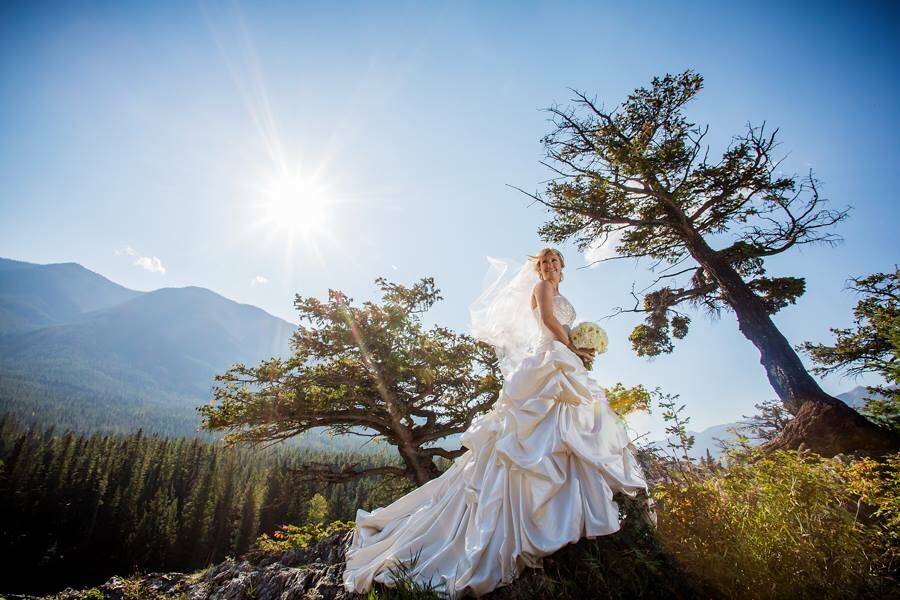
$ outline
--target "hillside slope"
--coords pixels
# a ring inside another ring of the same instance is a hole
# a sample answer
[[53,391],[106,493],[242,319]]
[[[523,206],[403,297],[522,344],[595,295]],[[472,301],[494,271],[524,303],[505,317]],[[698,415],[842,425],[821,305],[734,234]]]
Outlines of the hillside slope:
[[143,294],[119,285],[75,263],[64,263],[43,265],[0,258],[0,334],[24,331],[73,321],[85,313],[111,307]]
[[247,304],[240,304],[201,287],[165,288],[149,292],[137,292],[118,285],[78,265],[36,265],[3,259],[0,263],[0,312],[5,333],[0,336],[0,410],[10,411],[29,421],[49,422],[76,430],[127,431],[139,428],[174,435],[193,435],[199,422],[195,406],[210,400],[215,375],[238,361],[249,365],[274,356],[289,356],[294,325]]

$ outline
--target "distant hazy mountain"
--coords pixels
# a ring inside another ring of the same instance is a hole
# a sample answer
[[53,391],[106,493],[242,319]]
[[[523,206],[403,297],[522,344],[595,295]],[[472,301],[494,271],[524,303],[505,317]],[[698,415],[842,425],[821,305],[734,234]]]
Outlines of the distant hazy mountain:
[[287,355],[289,338],[295,327],[253,306],[238,304],[206,289],[189,287],[185,288],[166,288],[142,294],[119,305],[80,316],[74,323],[46,327],[23,333],[9,334],[0,338],[0,365],[9,368],[43,371],[58,364],[61,359],[87,365],[108,376],[115,377],[126,373],[135,381],[177,394],[207,397],[214,375],[236,362],[255,363],[264,358]]
[[[711,456],[714,458],[721,456],[723,452],[718,443],[717,439],[728,440],[734,440],[733,434],[726,430],[730,428],[737,428],[741,426],[741,422],[735,422],[712,426],[703,430],[698,432],[689,430],[688,433],[694,436],[694,445],[687,454],[693,458],[700,458],[705,457],[708,449]],[[654,441],[650,443],[659,448],[667,450],[666,441]],[[680,456],[680,449],[674,451],[668,450],[669,453],[674,452]],[[676,438],[669,438],[674,442]]]
[[872,396],[871,395],[864,386],[858,386],[849,391],[835,396],[836,397],[855,409],[859,409],[863,407],[865,403],[865,399]]
[[202,287],[165,288],[147,293],[126,289],[76,264],[40,265],[2,259],[0,263],[0,314],[3,333],[0,337],[0,410],[11,410],[25,417],[75,428],[127,431],[138,427],[170,434],[191,434],[200,421],[194,407],[210,400],[214,374],[224,372],[233,363],[255,364],[269,357],[290,355],[289,339],[296,326],[253,306],[234,302]]
[[34,329],[69,322],[88,312],[114,306],[142,294],[140,292],[123,287],[75,263],[67,263],[43,265],[0,258],[0,334]]
[[[707,448],[714,459],[723,454],[716,439],[730,440],[735,438],[727,429],[731,427],[739,427],[742,423],[736,422],[713,426],[699,432],[689,431],[689,434],[696,436],[694,446],[688,454],[693,458],[705,457]],[[849,391],[834,396],[855,409],[860,409],[864,404],[865,398],[871,396],[864,386],[857,386]],[[655,441],[651,443],[661,448],[665,448],[666,441]],[[761,442],[757,440],[751,440],[751,446]]]

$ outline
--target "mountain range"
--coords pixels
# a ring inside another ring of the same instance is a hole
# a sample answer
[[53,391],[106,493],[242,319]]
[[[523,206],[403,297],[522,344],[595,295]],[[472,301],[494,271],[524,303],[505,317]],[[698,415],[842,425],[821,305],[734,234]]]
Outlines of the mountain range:
[[296,326],[251,305],[237,303],[201,287],[164,288],[148,292],[127,289],[75,263],[43,265],[0,258],[0,407],[31,421],[49,422],[76,430],[127,431],[138,428],[173,435],[195,434],[199,419],[195,406],[210,400],[214,377],[235,363],[255,364],[273,356],[290,356],[290,338]]

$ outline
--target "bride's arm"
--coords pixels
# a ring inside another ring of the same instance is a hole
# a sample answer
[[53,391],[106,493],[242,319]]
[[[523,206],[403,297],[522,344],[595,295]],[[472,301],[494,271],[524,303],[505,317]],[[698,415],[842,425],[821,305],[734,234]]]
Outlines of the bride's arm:
[[540,281],[535,285],[534,292],[540,315],[542,321],[553,334],[556,339],[574,351],[567,329],[562,325],[554,315],[553,304],[554,291],[552,285],[546,281]]

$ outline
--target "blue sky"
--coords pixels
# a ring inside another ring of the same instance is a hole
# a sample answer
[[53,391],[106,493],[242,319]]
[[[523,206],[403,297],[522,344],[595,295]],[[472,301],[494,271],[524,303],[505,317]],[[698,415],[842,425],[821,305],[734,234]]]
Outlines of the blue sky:
[[[829,340],[828,327],[848,325],[855,297],[843,289],[848,277],[892,268],[897,261],[898,83],[898,12],[888,3],[532,3],[309,3],[295,2],[213,3],[3,3],[0,13],[0,256],[41,263],[75,261],[135,290],[196,284],[294,321],[293,294],[325,296],[330,286],[361,300],[374,298],[377,275],[407,283],[433,275],[445,298],[429,318],[463,331],[486,270],[485,254],[522,259],[543,245],[535,233],[547,215],[509,185],[536,191],[549,176],[539,139],[550,130],[544,107],[570,99],[570,86],[614,105],[653,76],[693,68],[705,77],[705,89],[688,110],[693,121],[709,124],[713,153],[750,123],[780,127],[787,171],[814,169],[834,207],[853,206],[851,217],[837,229],[845,241],[837,247],[810,247],[771,260],[771,273],[806,276],[808,294],[775,317],[791,342]],[[594,369],[601,383],[642,384],[680,395],[696,429],[736,419],[772,396],[754,348],[738,332],[732,314],[717,321],[695,314],[692,331],[672,355],[649,360],[634,356],[626,337],[639,318],[632,314],[601,322],[610,334],[611,348]],[[647,264],[620,260],[590,269],[572,247],[561,247],[569,262],[562,289],[585,319],[597,320],[629,302],[631,284],[652,281]],[[303,187],[301,207],[307,226],[289,227],[290,213],[265,207],[287,174]],[[865,382],[832,377],[822,383],[833,394]],[[638,417],[635,427],[661,431],[656,417]]]

